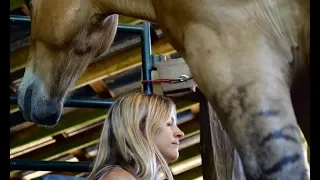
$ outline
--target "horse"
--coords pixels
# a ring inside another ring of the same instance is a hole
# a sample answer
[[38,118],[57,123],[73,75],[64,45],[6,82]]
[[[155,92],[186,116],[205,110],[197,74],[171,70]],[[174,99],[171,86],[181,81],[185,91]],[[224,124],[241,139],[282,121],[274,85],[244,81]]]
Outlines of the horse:
[[244,168],[246,179],[295,179],[304,180],[310,178],[300,138],[299,124],[309,144],[309,84],[310,0],[203,0],[199,1],[181,0],[38,0],[32,0],[31,17],[31,39],[29,59],[18,93],[18,104],[24,118],[40,125],[53,126],[58,123],[63,103],[75,81],[84,70],[92,59],[102,54],[104,50],[108,49],[116,34],[117,20],[119,14],[158,23],[171,44],[185,60],[200,90],[215,110],[223,126],[239,154]]

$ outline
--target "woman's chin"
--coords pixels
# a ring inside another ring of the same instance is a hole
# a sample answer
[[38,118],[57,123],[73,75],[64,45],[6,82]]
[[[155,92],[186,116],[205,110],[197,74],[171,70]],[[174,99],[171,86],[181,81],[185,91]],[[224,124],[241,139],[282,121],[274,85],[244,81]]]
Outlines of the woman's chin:
[[166,158],[167,162],[170,163],[176,161],[179,157],[179,152],[176,153],[176,154]]

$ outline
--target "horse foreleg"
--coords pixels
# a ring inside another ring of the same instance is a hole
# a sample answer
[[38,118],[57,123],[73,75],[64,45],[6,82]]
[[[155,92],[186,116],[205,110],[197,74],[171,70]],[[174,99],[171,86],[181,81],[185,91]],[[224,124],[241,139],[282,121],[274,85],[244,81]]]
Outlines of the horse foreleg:
[[194,79],[203,93],[216,111],[223,126],[229,135],[241,158],[246,176],[247,180],[256,179],[297,179],[302,180],[309,179],[309,175],[304,155],[297,123],[290,96],[290,92],[288,84],[289,72],[289,66],[282,55],[269,46],[268,41],[264,40],[265,43],[261,43],[261,37],[250,37],[237,46],[233,46],[222,40],[222,38],[205,26],[199,25],[190,25],[185,32],[185,59],[191,70]]

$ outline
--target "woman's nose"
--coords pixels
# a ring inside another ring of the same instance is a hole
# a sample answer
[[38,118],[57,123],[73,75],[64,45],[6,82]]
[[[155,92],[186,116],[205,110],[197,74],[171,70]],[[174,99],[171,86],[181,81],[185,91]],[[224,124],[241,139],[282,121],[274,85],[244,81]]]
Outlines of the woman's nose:
[[183,137],[184,136],[184,132],[179,129],[178,126],[176,126],[174,134],[174,136],[179,138],[179,139]]

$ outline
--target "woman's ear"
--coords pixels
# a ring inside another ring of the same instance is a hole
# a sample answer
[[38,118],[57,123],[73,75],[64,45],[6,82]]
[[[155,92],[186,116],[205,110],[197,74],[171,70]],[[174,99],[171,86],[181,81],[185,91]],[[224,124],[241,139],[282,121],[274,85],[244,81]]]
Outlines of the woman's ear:
[[139,125],[140,132],[141,130],[144,136],[145,134],[146,136],[146,114],[142,119]]

